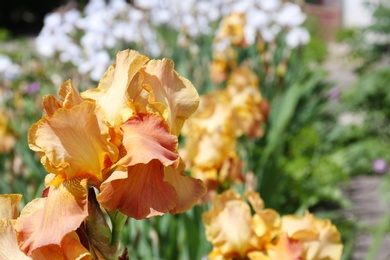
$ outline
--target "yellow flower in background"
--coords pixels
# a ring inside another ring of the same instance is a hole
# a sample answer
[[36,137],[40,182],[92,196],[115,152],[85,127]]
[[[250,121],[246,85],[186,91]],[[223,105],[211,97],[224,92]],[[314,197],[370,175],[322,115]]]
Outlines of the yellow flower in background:
[[234,12],[224,17],[220,24],[215,40],[217,42],[222,42],[227,40],[234,45],[239,46],[246,46],[247,44],[245,40],[245,30],[244,30],[246,22],[246,15],[243,13]]
[[341,243],[341,237],[336,227],[327,219],[318,219],[308,212],[306,212],[304,216],[288,215],[282,217],[282,225],[281,229],[288,234],[288,236],[293,238],[302,242],[304,247],[304,259],[311,260],[336,260],[341,259],[343,249],[343,245]]
[[39,249],[48,245],[62,246],[64,239],[72,234],[88,216],[88,187],[95,187],[99,192],[96,199],[106,210],[113,211],[117,209],[128,216],[138,219],[171,213],[181,213],[192,207],[206,192],[206,188],[201,181],[188,176],[183,173],[185,166],[177,152],[178,137],[184,122],[198,107],[198,95],[193,85],[175,71],[173,62],[167,59],[159,60],[151,60],[135,51],[127,50],[118,53],[116,63],[109,67],[96,89],[91,89],[79,94],[69,80],[60,87],[59,100],[52,95],[45,96],[41,101],[46,114],[29,129],[29,146],[41,156],[41,161],[47,171],[51,173],[47,179],[47,197],[32,201],[27,206],[30,210],[22,214],[16,224],[20,248],[29,255],[33,255]]
[[258,89],[258,77],[246,65],[233,70],[228,79],[226,88],[222,90],[217,91],[201,96],[200,101],[200,105],[198,109],[191,118],[187,121],[182,133],[185,138],[185,145],[181,151],[188,170],[190,170],[193,176],[201,179],[206,183],[209,193],[205,198],[209,198],[215,189],[224,185],[229,187],[231,183],[241,182],[245,181],[245,177],[243,173],[243,164],[237,153],[237,139],[244,135],[250,138],[260,138],[263,134],[263,127],[268,115],[267,103]]
[[[215,197],[212,209],[204,213],[202,217],[205,226],[206,236],[207,240],[214,246],[209,255],[209,259],[241,259],[264,260],[279,260],[283,259],[294,260],[337,260],[341,259],[342,249],[342,245],[340,242],[340,235],[335,226],[331,224],[330,220],[316,219],[312,214],[308,213],[303,217],[292,215],[288,215],[281,217],[275,210],[264,208],[264,203],[259,194],[251,190],[245,193],[246,201],[235,191],[230,189]],[[252,208],[254,214],[250,213]]]
[[[248,201],[247,203],[236,191],[230,189],[217,196],[213,202],[213,207],[210,211],[206,212],[202,216],[206,231],[206,239],[211,242],[213,246],[213,250],[208,257],[211,259],[232,259],[236,257],[239,259],[245,259],[256,252],[260,253],[265,250],[270,243],[277,237],[280,225],[280,219],[278,213],[271,209],[264,209],[264,205],[262,200],[258,194],[252,191],[248,191],[245,195]],[[251,213],[251,209],[250,204],[255,212],[254,216]]]
[[9,131],[8,124],[8,119],[5,112],[1,108],[0,110],[0,153],[2,153],[9,152],[14,146],[16,141],[16,137]]
[[259,84],[259,80],[257,76],[250,68],[245,65],[242,65],[232,71],[227,82],[226,90],[229,96],[230,101],[234,111],[234,115],[232,124],[235,126],[236,136],[246,135],[250,138],[259,138],[264,134],[263,129],[263,125],[266,121],[268,116],[268,102],[262,97],[261,93],[258,89]]

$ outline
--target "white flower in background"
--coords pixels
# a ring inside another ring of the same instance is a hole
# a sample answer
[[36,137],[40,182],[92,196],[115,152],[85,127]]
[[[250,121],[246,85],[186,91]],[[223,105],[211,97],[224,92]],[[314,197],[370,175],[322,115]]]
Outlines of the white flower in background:
[[288,32],[286,36],[286,44],[291,48],[295,48],[301,45],[303,45],[307,44],[310,40],[310,35],[307,30],[301,27],[295,27]]
[[263,9],[265,11],[271,12],[275,11],[279,9],[281,5],[281,1],[279,0],[260,0],[259,4],[262,10]]
[[[178,32],[178,41],[193,45],[194,41],[186,41],[185,37],[194,38],[204,35],[209,35],[214,32],[213,23],[233,12],[238,11],[245,14],[247,23],[244,29],[245,41],[250,44],[255,43],[257,35],[267,42],[272,42],[282,29],[287,32],[286,41],[291,48],[307,43],[309,37],[300,26],[307,17],[298,5],[291,3],[284,3],[280,0],[184,0],[180,1],[172,0],[134,0],[131,5],[124,0],[90,0],[82,11],[72,8],[49,14],[45,17],[44,26],[36,39],[36,46],[39,53],[47,57],[58,56],[62,62],[70,62],[76,66],[80,72],[89,73],[92,78],[99,78],[103,75],[98,76],[100,68],[96,66],[96,56],[91,53],[97,53],[104,57],[110,52],[115,52],[117,48],[127,47],[131,44],[138,46],[149,56],[158,57],[161,53],[161,47],[158,41],[158,33],[155,28],[161,26],[165,26]],[[213,48],[221,49],[227,44],[223,43]],[[107,62],[105,58],[99,58],[103,64]],[[75,35],[81,36],[75,39]],[[187,46],[191,49],[194,46]]]
[[361,114],[350,112],[345,112],[341,114],[338,119],[338,123],[343,126],[351,126],[355,125],[358,126],[362,126],[364,122],[364,114],[360,113]]
[[297,4],[289,3],[285,3],[279,12],[276,14],[275,19],[276,22],[283,26],[292,27],[298,26],[302,24],[305,20],[306,18],[306,14],[302,12],[301,8]]
[[14,64],[10,58],[8,56],[0,54],[0,77],[7,80],[14,80],[18,78],[21,73],[21,66],[17,64]]

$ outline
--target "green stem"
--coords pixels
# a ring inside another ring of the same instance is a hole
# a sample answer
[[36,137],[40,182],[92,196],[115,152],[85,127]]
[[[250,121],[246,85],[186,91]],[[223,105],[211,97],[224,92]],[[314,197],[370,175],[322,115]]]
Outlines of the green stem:
[[111,220],[112,226],[112,236],[111,245],[118,245],[120,241],[120,239],[121,233],[126,222],[128,218],[126,215],[117,210],[113,212],[107,212]]

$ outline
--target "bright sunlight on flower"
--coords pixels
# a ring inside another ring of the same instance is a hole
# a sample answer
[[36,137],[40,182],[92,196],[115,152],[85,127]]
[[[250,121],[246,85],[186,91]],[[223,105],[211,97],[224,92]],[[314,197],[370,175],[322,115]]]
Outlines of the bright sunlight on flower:
[[[193,85],[175,71],[173,62],[167,59],[153,60],[133,50],[126,50],[118,53],[116,63],[110,66],[96,88],[79,94],[69,79],[62,85],[59,91],[60,100],[52,95],[43,96],[42,105],[46,113],[38,122],[31,126],[28,137],[30,148],[40,155],[42,164],[50,174],[46,178],[47,187],[45,191],[47,197],[36,199],[28,204],[15,224],[20,248],[31,257],[42,247],[53,245],[63,248],[63,244],[77,236],[73,231],[78,230],[85,220],[92,221],[97,220],[98,212],[92,217],[90,204],[94,205],[95,192],[88,192],[88,186],[98,191],[97,201],[109,213],[117,210],[130,217],[139,219],[171,213],[181,213],[191,208],[207,191],[201,181],[183,174],[184,165],[177,150],[179,134],[184,122],[198,107],[198,95]],[[104,256],[112,251],[99,250]],[[109,235],[107,241],[111,240]]]

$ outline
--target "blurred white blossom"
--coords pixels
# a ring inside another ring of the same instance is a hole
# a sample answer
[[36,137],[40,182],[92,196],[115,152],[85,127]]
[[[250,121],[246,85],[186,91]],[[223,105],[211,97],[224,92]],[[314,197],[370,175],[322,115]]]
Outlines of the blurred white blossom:
[[7,80],[13,80],[18,78],[21,73],[21,69],[20,65],[13,63],[11,59],[8,56],[0,54],[0,77]]
[[[233,12],[240,12],[246,15],[245,39],[250,45],[255,42],[258,35],[266,42],[272,42],[282,30],[287,31],[286,42],[291,48],[308,43],[309,35],[302,26],[306,16],[297,4],[289,3],[284,3],[280,0],[184,0],[180,1],[172,0],[135,0],[130,4],[124,0],[90,0],[82,11],[69,6],[47,15],[44,21],[44,25],[36,40],[36,48],[39,53],[47,57],[57,57],[63,62],[69,62],[77,66],[80,73],[89,74],[92,79],[99,79],[104,72],[100,68],[105,67],[112,62],[105,57],[110,57],[109,53],[115,53],[118,49],[132,45],[139,46],[148,55],[154,57],[161,55],[162,47],[159,43],[156,28],[164,26],[174,30],[178,33],[178,44],[191,48],[189,39],[213,34],[215,22]],[[224,46],[217,46],[219,49]]]
[[307,44],[310,40],[310,35],[307,30],[301,27],[295,27],[288,32],[286,36],[286,41],[287,45],[291,48],[295,48],[299,46],[299,45],[303,45]]

